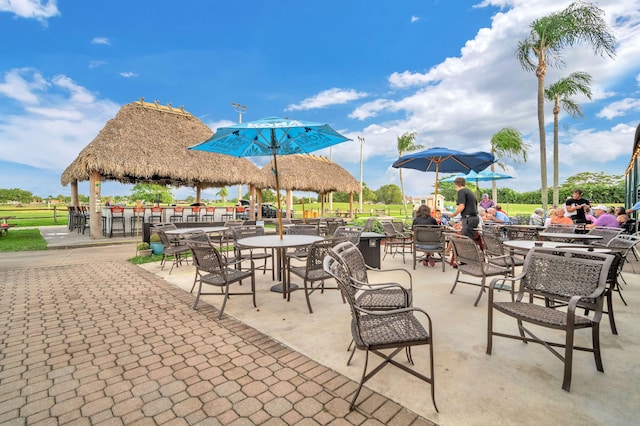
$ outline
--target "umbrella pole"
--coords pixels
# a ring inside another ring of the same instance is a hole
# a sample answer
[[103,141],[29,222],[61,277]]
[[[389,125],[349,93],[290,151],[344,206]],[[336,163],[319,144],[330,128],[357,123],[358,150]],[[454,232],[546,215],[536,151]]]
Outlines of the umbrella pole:
[[274,164],[274,168],[276,187],[277,210],[277,214],[278,226],[280,240],[284,239],[283,238],[282,221],[281,208],[281,204],[279,194],[279,180],[277,164],[277,149],[274,129],[271,129],[271,141],[273,154]]
[[433,211],[434,213],[437,209],[437,205],[438,187],[438,182],[439,166],[439,162],[436,162],[435,179],[435,189],[434,202]]

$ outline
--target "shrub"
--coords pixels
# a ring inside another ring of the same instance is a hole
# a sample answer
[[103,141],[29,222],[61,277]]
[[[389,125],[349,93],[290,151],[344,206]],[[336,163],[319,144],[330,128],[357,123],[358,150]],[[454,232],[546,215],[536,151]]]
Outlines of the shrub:
[[143,242],[137,244],[137,250],[139,251],[146,250],[150,249],[150,247],[149,243]]
[[150,242],[161,242],[161,240],[158,234],[155,233],[150,236]]

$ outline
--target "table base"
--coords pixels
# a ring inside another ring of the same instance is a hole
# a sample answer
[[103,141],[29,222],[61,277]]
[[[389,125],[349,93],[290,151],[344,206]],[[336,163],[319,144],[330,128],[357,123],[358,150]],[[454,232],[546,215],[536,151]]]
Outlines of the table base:
[[[270,288],[270,291],[279,293],[283,293],[283,284],[281,283],[274,285]],[[292,291],[297,289],[300,287],[296,284],[290,284],[289,289],[290,287],[290,291]]]

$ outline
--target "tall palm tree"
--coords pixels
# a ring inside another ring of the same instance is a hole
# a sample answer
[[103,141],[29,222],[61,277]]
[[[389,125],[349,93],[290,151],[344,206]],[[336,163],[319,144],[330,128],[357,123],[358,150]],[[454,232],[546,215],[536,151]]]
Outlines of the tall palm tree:
[[578,116],[584,116],[581,108],[571,97],[580,93],[590,99],[592,98],[592,92],[590,86],[592,79],[591,75],[585,72],[575,72],[566,77],[561,79],[548,87],[545,91],[545,97],[550,101],[554,102],[553,113],[554,119],[553,174],[553,205],[559,205],[559,151],[558,129],[559,115],[561,108],[574,118]]
[[[506,166],[501,160],[507,157],[517,163],[527,161],[529,145],[522,140],[522,134],[516,129],[507,127],[502,129],[493,135],[490,142],[491,148],[491,152],[496,159],[496,163],[491,164],[491,170],[495,172],[495,164],[496,164],[504,170],[506,170]],[[497,188],[495,179],[492,183],[492,198],[497,204]]]
[[217,195],[221,197],[223,205],[224,204],[226,204],[226,198],[228,195],[228,191],[226,187],[221,187],[219,191],[218,190]]
[[614,57],[616,49],[616,38],[610,31],[603,17],[605,12],[592,3],[574,2],[565,9],[535,20],[531,23],[529,36],[523,41],[518,42],[516,55],[522,67],[528,71],[534,71],[538,81],[537,100],[537,111],[539,130],[540,150],[541,188],[542,206],[546,209],[548,201],[546,157],[546,142],[544,118],[544,80],[547,70],[547,66],[560,67],[564,65],[562,54],[562,49],[578,44],[584,44],[593,49],[594,53],[603,56]]
[[[415,139],[417,135],[416,132],[407,132],[400,136],[397,137],[397,148],[399,157],[402,157],[404,153],[413,152],[421,149],[425,146],[415,143]],[[406,219],[408,217],[406,201],[403,181],[402,168],[398,168],[399,172],[401,190],[402,196],[403,206],[405,214]]]

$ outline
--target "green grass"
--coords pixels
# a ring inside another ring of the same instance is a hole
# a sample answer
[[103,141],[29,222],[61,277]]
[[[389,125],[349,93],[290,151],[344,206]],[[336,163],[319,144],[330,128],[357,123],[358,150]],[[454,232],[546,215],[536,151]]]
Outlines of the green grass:
[[[162,254],[158,254],[158,255],[153,254],[150,256],[136,256],[132,258],[128,259],[129,262],[136,265],[154,262],[158,262],[162,260]],[[170,259],[171,258],[166,259],[169,261]]]
[[47,250],[47,243],[41,235],[39,229],[34,229],[18,230],[13,228],[1,237],[0,238],[0,252],[28,251],[43,250]]

